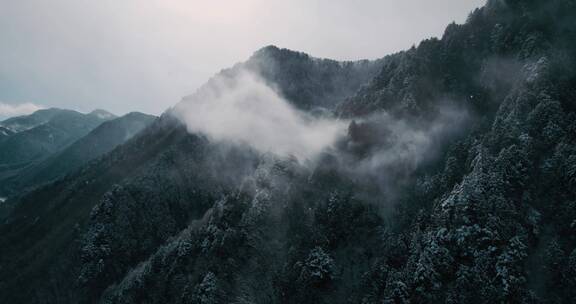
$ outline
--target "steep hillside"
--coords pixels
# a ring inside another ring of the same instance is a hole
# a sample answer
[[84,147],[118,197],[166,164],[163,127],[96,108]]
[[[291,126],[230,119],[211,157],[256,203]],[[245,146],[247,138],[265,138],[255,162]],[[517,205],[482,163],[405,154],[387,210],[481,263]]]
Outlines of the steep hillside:
[[[567,69],[572,63],[575,45],[574,38],[573,4],[569,1],[555,1],[545,4],[530,0],[510,1],[490,0],[484,8],[477,10],[470,15],[466,25],[450,24],[446,29],[442,39],[435,38],[424,41],[417,47],[385,58],[383,68],[375,78],[357,94],[339,105],[339,113],[344,116],[362,115],[376,111],[384,110],[397,113],[423,115],[433,110],[438,102],[457,102],[470,104],[478,111],[484,113],[496,110],[516,82],[521,81],[522,75],[521,71],[526,65],[545,57],[557,70],[551,71],[550,76],[562,78],[554,92],[560,99],[572,102],[576,96],[576,89],[570,79],[571,74]],[[572,110],[574,104],[568,105]]]

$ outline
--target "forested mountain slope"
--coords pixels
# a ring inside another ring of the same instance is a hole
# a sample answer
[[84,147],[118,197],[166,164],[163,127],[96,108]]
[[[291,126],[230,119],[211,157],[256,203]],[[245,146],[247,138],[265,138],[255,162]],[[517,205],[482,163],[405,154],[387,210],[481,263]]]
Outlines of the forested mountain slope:
[[[368,83],[338,90],[326,83],[339,83],[340,76],[320,77],[321,72],[307,72],[307,82],[281,80],[300,77],[300,69],[325,70],[325,66],[284,64],[310,58],[290,51],[266,47],[263,51],[273,53],[275,69],[257,71],[299,109],[313,110],[316,106],[331,109],[342,119],[351,119],[347,133],[312,162],[265,153],[240,144],[213,141],[209,136],[188,133],[186,127],[169,111],[140,134],[74,174],[24,196],[0,226],[0,299],[7,303],[571,303],[576,296],[576,37],[576,4],[571,0],[494,0],[471,14],[466,24],[448,26],[443,38],[424,41],[417,47],[379,60],[380,70]],[[215,77],[230,77],[238,66]]]
[[49,121],[57,115],[61,114],[64,110],[56,108],[51,108],[49,109],[42,109],[35,112],[29,115],[25,115],[13,117],[0,122],[0,126],[11,130],[16,133],[30,129],[45,123]]
[[110,151],[117,146],[125,142],[134,136],[146,127],[151,124],[156,117],[136,112],[133,112],[117,118],[104,122],[89,133],[69,146],[45,159],[32,163],[10,175],[0,178],[0,194],[6,197],[17,194],[54,180],[78,169],[88,162]]
[[114,117],[112,114],[102,115],[102,113],[94,112],[85,114],[70,110],[56,109],[50,109],[46,110],[40,110],[30,115],[17,117],[8,119],[0,123],[1,126],[10,130],[14,133],[6,138],[0,141],[0,167],[17,165],[21,166],[33,161],[42,159],[60,150],[87,134],[102,123]]

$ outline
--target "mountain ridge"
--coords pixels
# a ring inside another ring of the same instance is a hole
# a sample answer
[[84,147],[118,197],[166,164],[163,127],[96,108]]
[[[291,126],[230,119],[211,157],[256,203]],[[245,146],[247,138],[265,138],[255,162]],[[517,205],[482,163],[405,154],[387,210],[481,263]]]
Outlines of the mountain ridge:
[[[123,116],[106,121],[92,130],[86,135],[82,137],[67,147],[51,155],[47,158],[26,167],[12,175],[2,179],[2,186],[0,186],[0,192],[7,196],[13,194],[25,192],[23,189],[43,184],[76,170],[89,161],[102,155],[108,152],[118,145],[128,140],[150,124],[156,117],[137,112],[132,112]],[[110,118],[107,114],[103,119]]]
[[28,116],[21,116],[8,119],[1,123],[8,128],[14,128],[20,131],[4,139],[0,144],[0,165],[25,164],[43,158],[61,149],[86,134],[101,123],[110,118],[101,118],[94,115],[84,114],[71,110],[54,109],[40,110]]

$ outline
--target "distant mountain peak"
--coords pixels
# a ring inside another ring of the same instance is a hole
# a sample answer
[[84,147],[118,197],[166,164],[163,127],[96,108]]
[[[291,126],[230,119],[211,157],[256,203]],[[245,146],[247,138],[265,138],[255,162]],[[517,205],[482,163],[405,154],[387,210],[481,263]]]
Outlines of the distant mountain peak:
[[266,46],[265,46],[258,50],[257,52],[276,51],[278,51],[281,49],[278,46],[274,45],[268,45]]
[[67,110],[56,108],[48,108],[36,111],[28,115],[15,116],[2,121],[0,121],[0,126],[10,130],[16,133],[23,131],[28,130],[37,126],[45,123],[49,121],[56,116],[71,110]]
[[277,46],[273,45],[269,45],[259,49],[252,55],[251,59],[259,58],[264,57],[269,57],[274,58],[285,57],[300,56],[312,58],[313,57],[303,52],[293,50],[285,48],[281,48]]
[[117,116],[105,110],[101,109],[96,109],[94,110],[87,115],[92,115],[97,117],[101,119],[112,119],[117,117]]

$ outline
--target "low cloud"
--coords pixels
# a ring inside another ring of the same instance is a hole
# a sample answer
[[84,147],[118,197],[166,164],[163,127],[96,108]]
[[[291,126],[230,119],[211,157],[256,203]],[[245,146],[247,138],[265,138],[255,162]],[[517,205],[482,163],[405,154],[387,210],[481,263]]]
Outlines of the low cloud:
[[[385,167],[399,164],[403,164],[404,170],[409,172],[413,171],[424,162],[436,157],[439,149],[447,139],[451,138],[462,129],[464,124],[468,122],[470,118],[469,114],[466,110],[447,107],[439,107],[437,115],[433,119],[416,122],[397,118],[385,113],[377,114],[356,125],[359,133],[356,137],[363,137],[362,128],[364,133],[372,133],[364,135],[373,139],[368,139],[371,148],[357,165],[358,169],[366,171],[380,170]],[[350,127],[348,134],[354,138],[354,130]],[[350,144],[353,149],[356,143],[352,140]]]
[[195,94],[186,98],[173,109],[173,113],[186,124],[189,132],[207,135],[211,140],[246,144],[264,153],[270,152],[282,156],[294,156],[301,160],[312,159],[326,148],[332,145],[340,135],[345,133],[347,122],[326,117],[314,117],[295,108],[262,80],[254,73],[247,71],[241,71],[233,75],[220,75],[212,79]]
[[10,104],[0,102],[0,118],[4,117],[5,118],[15,116],[31,114],[32,113],[43,108],[43,107],[32,103]]
[[352,121],[336,119],[328,115],[316,117],[295,108],[256,74],[245,70],[240,72],[224,72],[212,79],[195,94],[186,98],[172,109],[172,113],[185,123],[189,133],[205,134],[211,141],[245,145],[264,153],[270,152],[279,156],[295,156],[302,164],[311,165],[310,169],[322,180],[324,172],[330,181],[333,173],[360,186],[358,197],[379,204],[384,207],[392,207],[397,200],[398,191],[413,180],[415,172],[423,166],[436,162],[443,152],[443,147],[467,130],[466,125],[472,121],[467,109],[455,107],[453,103],[439,101],[435,113],[424,119],[414,119],[397,117],[384,111]]
[[467,130],[466,125],[473,121],[467,109],[439,105],[435,117],[418,121],[395,117],[387,113],[379,113],[351,123],[347,136],[337,145],[339,148],[337,156],[340,173],[356,181],[365,191],[360,195],[363,199],[379,201],[386,201],[388,206],[392,207],[396,201],[399,189],[412,181],[416,171],[423,166],[437,161],[443,152],[443,147]]

